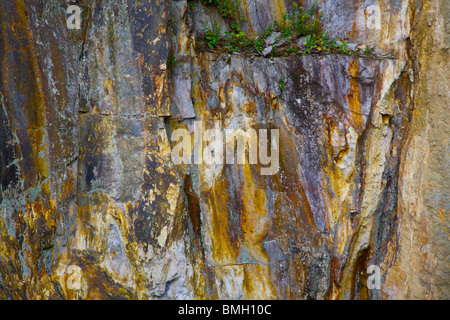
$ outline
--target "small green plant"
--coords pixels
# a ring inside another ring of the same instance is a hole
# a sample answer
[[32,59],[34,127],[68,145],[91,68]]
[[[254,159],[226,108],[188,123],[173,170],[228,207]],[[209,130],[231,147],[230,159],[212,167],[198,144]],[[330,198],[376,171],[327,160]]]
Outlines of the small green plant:
[[293,21],[290,19],[288,19],[288,15],[284,14],[282,17],[281,26],[281,32],[283,39],[286,39],[291,37],[293,32],[293,28],[292,27]]
[[338,45],[338,46],[340,53],[348,54],[349,53],[348,48],[348,42],[344,41],[341,41]]
[[241,52],[251,48],[254,44],[254,40],[248,37],[240,28],[238,24],[231,24],[231,32],[225,32],[224,43],[224,47],[226,51],[230,53],[237,52]]
[[298,52],[298,48],[294,46],[291,47],[286,50],[286,53],[296,53]]
[[260,37],[264,38],[265,39],[271,35],[274,29],[275,28],[271,25],[269,25],[266,29],[261,35]]
[[317,48],[317,40],[315,35],[308,35],[306,39],[305,48],[305,53],[311,53],[311,50],[313,50]]
[[[323,54],[336,53],[350,55],[355,55],[362,52],[359,50],[353,51],[349,49],[347,42],[336,39],[331,40],[327,32],[322,32],[321,21],[325,13],[319,10],[317,2],[305,12],[303,8],[296,3],[293,4],[293,11],[283,15],[281,21],[274,21],[273,24],[269,25],[263,33],[255,37],[249,36],[240,29],[238,22],[234,18],[230,24],[230,30],[225,32],[223,37],[219,26],[215,22],[211,29],[204,27],[204,35],[209,47],[214,50],[221,50],[230,53],[257,53],[261,54],[265,47],[265,40],[276,31],[282,35],[277,37],[274,40],[277,45],[273,46],[271,51],[266,57],[289,56],[292,52],[298,55],[318,53]],[[201,0],[208,4],[215,4],[219,8],[225,8],[225,4],[229,4],[231,0],[219,1],[221,0]],[[300,46],[302,50],[299,50],[296,40],[306,36],[306,42]],[[372,49],[366,47],[364,52],[368,54],[372,53]],[[225,11],[224,15],[228,15],[232,11]],[[282,38],[283,43],[279,43]]]
[[259,38],[253,40],[253,44],[258,53],[259,52],[263,51],[265,42],[265,38],[261,37],[257,37]]
[[373,51],[374,50],[367,45],[365,48],[364,52],[367,54],[371,54]]
[[204,36],[210,49],[214,49],[217,48],[222,36],[222,31],[219,25],[214,21],[211,29],[210,29],[205,25],[203,25],[203,27],[202,31],[204,32]]
[[271,55],[274,57],[276,57],[280,55],[280,51],[278,47],[274,46],[272,46],[273,50],[272,48]]
[[280,91],[283,91],[286,87],[286,79],[285,77],[281,77],[279,81],[279,87]]
[[169,69],[173,69],[178,62],[178,61],[174,56],[170,56],[167,61],[167,62]]

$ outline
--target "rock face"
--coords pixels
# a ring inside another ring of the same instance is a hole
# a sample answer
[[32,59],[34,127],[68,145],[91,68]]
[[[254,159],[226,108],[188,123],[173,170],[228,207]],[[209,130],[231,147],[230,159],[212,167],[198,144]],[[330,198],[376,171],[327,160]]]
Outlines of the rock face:
[[[332,35],[356,44],[367,44],[391,58],[368,58],[331,54],[267,59],[259,56],[229,55],[200,50],[202,24],[228,26],[217,10],[198,1],[173,0],[43,1],[5,0],[0,1],[0,239],[0,299],[435,299],[450,299],[450,247],[448,133],[450,6],[446,0],[318,1],[324,13],[323,27]],[[172,135],[179,129],[187,129],[193,140],[200,124],[206,130],[218,125],[222,129],[279,130],[279,169],[272,175],[262,175],[265,163],[251,164],[176,164],[172,157]],[[242,29],[249,33],[259,33],[293,7],[290,0],[241,0]],[[82,9],[82,29],[68,30],[66,8],[74,3]],[[371,288],[367,270],[372,264],[380,268],[380,288]],[[371,27],[375,4],[380,8],[379,28]],[[302,1],[306,8],[315,1]]]

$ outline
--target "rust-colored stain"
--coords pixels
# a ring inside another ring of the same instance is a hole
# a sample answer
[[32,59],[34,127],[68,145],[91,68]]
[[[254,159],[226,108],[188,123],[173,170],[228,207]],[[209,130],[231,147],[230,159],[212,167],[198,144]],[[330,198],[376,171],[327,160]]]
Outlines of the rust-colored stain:
[[211,212],[210,221],[210,227],[211,229],[208,233],[210,234],[212,243],[212,252],[214,260],[214,263],[220,265],[233,263],[237,259],[239,252],[238,253],[239,243],[231,241],[229,230],[229,219],[227,207],[227,203],[228,199],[227,194],[226,181],[218,181],[212,189],[202,191],[202,197],[208,204]]
[[350,118],[352,125],[357,131],[357,132],[361,133],[363,129],[363,118],[362,114],[361,105],[360,88],[357,79],[359,71],[359,62],[357,58],[356,58],[351,61],[348,70],[350,77],[350,88],[347,93],[347,98],[350,114]]

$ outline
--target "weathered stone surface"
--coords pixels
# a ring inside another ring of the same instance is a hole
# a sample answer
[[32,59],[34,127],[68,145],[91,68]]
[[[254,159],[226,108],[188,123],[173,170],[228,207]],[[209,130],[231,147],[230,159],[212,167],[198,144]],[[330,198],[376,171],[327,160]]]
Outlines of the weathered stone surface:
[[[217,21],[223,30],[229,30],[229,24],[213,6],[205,6],[199,1],[152,0],[78,1],[83,10],[82,30],[69,30],[65,25],[67,2],[62,0],[40,1],[0,0],[0,230],[0,298],[31,299],[407,299],[450,298],[449,267],[448,135],[449,67],[449,6],[445,0],[318,1],[325,14],[323,28],[355,45],[367,44],[384,58],[366,58],[333,54],[267,59],[263,57],[220,54],[200,50],[202,25]],[[194,130],[201,123],[206,130],[219,124],[221,129],[279,129],[280,168],[274,175],[262,176],[263,163],[232,164],[175,164],[171,157],[173,131],[186,128],[195,140]],[[258,34],[292,7],[292,1],[241,0],[242,30]],[[381,268],[381,288],[373,291],[367,287],[367,267],[374,264]],[[379,4],[381,29],[367,28],[368,6]],[[305,8],[315,1],[303,0]]]
[[272,52],[273,48],[272,46],[268,46],[270,47],[266,47],[261,53],[263,57],[264,55],[264,57],[268,55]]
[[279,32],[274,32],[267,38],[265,42],[266,46],[270,46],[275,44],[277,39],[281,39],[281,33]]

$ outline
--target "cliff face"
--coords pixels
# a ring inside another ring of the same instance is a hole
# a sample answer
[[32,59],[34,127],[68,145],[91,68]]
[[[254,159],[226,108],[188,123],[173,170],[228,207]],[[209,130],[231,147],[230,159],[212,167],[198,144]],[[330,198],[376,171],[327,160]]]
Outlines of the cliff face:
[[[324,16],[322,26],[330,35],[375,48],[375,56],[323,54],[267,58],[258,55],[218,53],[202,46],[202,24],[211,26],[214,20],[225,29],[230,26],[215,7],[198,1],[153,0],[75,1],[82,10],[82,29],[67,29],[66,0],[34,1],[4,0],[0,2],[0,188],[0,297],[18,299],[109,299],[113,298],[154,299],[169,298],[246,299],[450,299],[450,276],[448,127],[450,18],[450,5],[444,0],[318,1]],[[170,137],[179,129],[187,129],[193,137],[200,124],[205,128],[279,130],[279,170],[273,175],[262,175],[265,164],[175,164],[170,154],[176,143]],[[241,26],[243,32],[259,34],[293,7],[292,0],[240,0]],[[381,289],[369,289],[367,269],[372,264],[381,269]],[[369,28],[371,4],[380,7],[380,28]],[[306,8],[315,1],[303,1]]]

